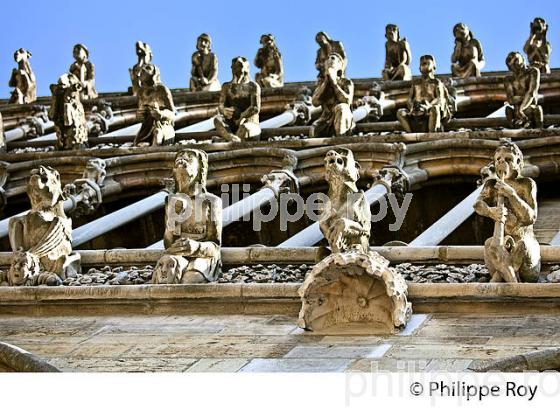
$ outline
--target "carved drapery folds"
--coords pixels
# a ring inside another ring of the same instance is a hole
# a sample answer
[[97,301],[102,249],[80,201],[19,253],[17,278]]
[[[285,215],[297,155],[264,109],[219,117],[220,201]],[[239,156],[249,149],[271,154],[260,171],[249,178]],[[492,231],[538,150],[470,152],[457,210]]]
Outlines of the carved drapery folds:
[[14,52],[14,61],[17,63],[18,67],[13,69],[9,82],[9,87],[14,87],[9,102],[17,104],[25,104],[33,102],[37,99],[36,94],[36,78],[30,64],[29,59],[32,55],[29,51],[21,48]]
[[357,190],[356,183],[359,177],[358,165],[354,160],[352,152],[344,148],[328,151],[325,159],[326,177],[329,184],[328,201],[321,216],[320,227],[326,238],[333,253],[317,264],[307,276],[299,291],[302,302],[298,324],[302,329],[333,332],[390,333],[405,326],[412,313],[411,305],[407,300],[407,285],[403,278],[389,267],[389,261],[368,248],[371,225],[371,213],[363,192]]
[[83,84],[75,75],[68,73],[61,76],[56,84],[52,84],[50,87],[52,95],[51,104],[49,111],[49,117],[54,123],[57,136],[57,148],[63,150],[82,149],[87,146],[88,140],[88,128],[84,108],[81,99],[81,93],[83,88]]
[[222,232],[222,206],[220,198],[206,191],[206,182],[208,170],[208,158],[205,152],[194,149],[187,149],[178,153],[175,160],[174,173],[176,192],[168,195],[165,208],[165,224],[164,243],[166,254],[160,258],[154,272],[153,283],[158,284],[199,283],[215,281],[220,271],[221,263],[220,251]]
[[12,217],[9,222],[9,238],[13,253],[13,260],[7,275],[8,283],[12,286],[29,285],[60,285],[68,277],[76,276],[80,269],[80,258],[79,254],[72,252],[72,220],[64,213],[63,196],[59,173],[51,167],[41,166],[32,171],[27,187],[27,191],[31,204],[31,210],[25,215]]

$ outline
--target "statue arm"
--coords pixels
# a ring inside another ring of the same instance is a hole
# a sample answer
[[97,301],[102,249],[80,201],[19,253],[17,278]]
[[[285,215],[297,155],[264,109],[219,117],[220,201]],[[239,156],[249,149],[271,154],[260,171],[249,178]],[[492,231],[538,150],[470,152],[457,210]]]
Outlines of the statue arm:
[[218,75],[218,60],[215,54],[212,54],[212,62],[209,74],[207,79],[208,83],[212,82],[216,80]]
[[321,51],[320,47],[317,51],[316,59],[315,61],[315,65],[316,69],[320,71],[322,67],[322,63],[323,63],[321,59]]
[[95,76],[95,69],[94,64],[88,61],[88,68],[86,71],[85,80],[89,81],[94,80]]
[[9,82],[9,87],[17,87],[17,77],[18,69],[13,68],[12,73]]
[[322,96],[325,90],[326,84],[326,80],[322,80],[319,84],[315,89],[312,96],[312,104],[315,106],[321,106],[322,102]]
[[527,187],[529,191],[526,200],[515,191],[507,196],[509,203],[518,221],[524,226],[532,225],[536,222],[537,216],[537,206],[536,193],[537,189],[534,181],[530,179],[526,179]]
[[415,99],[416,99],[414,82],[413,84],[412,82],[410,89],[407,101],[407,106],[409,110],[409,111],[413,111]]
[[462,48],[462,44],[460,41],[456,40],[455,43],[454,50],[451,57],[451,62],[454,63],[460,59]]
[[247,118],[257,114],[260,112],[261,104],[261,96],[260,87],[257,83],[253,83],[253,87],[251,94],[251,104],[245,111],[240,114],[240,119]]
[[506,78],[505,83],[505,87],[507,102],[512,105],[515,105],[516,101],[515,102],[515,97],[512,79],[508,78]]
[[523,100],[519,109],[522,112],[530,106],[537,103],[538,95],[538,89],[540,82],[540,72],[537,68],[531,67],[529,75],[530,76],[529,81],[529,87],[523,98]]
[[411,63],[412,57],[410,46],[407,40],[403,38],[402,40],[403,48],[403,57],[402,64],[407,65],[407,66]]
[[224,116],[225,114],[224,110],[226,107],[227,94],[228,90],[229,84],[224,84],[222,87],[220,94],[219,102],[218,107],[218,111],[220,115]]
[[389,49],[388,42],[386,42],[385,45],[385,60],[384,69],[386,70],[392,67],[391,66],[391,65],[389,57]]
[[23,250],[23,222],[21,218],[16,217],[9,219],[9,230],[8,228],[10,245],[13,251]]
[[526,54],[529,54],[531,50],[533,42],[534,36],[532,33],[525,43],[523,49]]
[[354,91],[354,86],[351,80],[346,80],[342,86],[337,83],[333,81],[333,86],[338,102],[341,103],[351,104],[352,102]]
[[491,208],[488,203],[491,196],[490,193],[490,189],[486,182],[483,189],[473,207],[478,214],[482,216],[492,218],[491,213]]
[[484,55],[482,47],[480,41],[476,39],[474,39],[473,42],[478,52],[478,59],[480,62],[484,61]]
[[263,49],[261,48],[259,48],[255,57],[254,64],[257,68],[261,69],[263,65],[263,61],[262,63],[263,57],[262,59]]

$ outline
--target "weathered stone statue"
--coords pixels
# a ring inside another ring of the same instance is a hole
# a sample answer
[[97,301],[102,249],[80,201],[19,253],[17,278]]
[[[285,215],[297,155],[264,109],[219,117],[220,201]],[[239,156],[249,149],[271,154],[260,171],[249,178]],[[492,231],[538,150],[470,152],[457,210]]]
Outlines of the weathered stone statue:
[[320,227],[326,238],[333,253],[317,264],[307,276],[299,291],[302,301],[298,325],[304,329],[318,331],[364,333],[390,333],[405,326],[411,315],[411,306],[407,299],[407,286],[402,276],[388,267],[389,261],[369,249],[371,222],[370,208],[363,192],[357,189],[356,182],[359,177],[359,167],[349,149],[339,148],[328,152],[325,158],[326,178],[329,184],[328,200],[321,216]]
[[369,251],[369,242],[371,226],[371,214],[369,205],[363,193],[356,186],[356,182],[359,178],[359,165],[355,162],[353,154],[349,149],[341,148],[336,151],[330,149],[325,158],[325,178],[329,185],[329,201],[321,215],[320,228],[334,253],[355,250],[366,253]]
[[494,235],[486,241],[484,255],[486,265],[492,277],[491,282],[537,282],[540,271],[540,248],[533,231],[533,226],[537,218],[537,188],[535,182],[530,178],[522,176],[523,166],[523,154],[516,144],[506,141],[496,149],[490,175],[484,182],[484,187],[474,207],[477,213],[495,220]]
[[452,108],[449,93],[443,82],[435,77],[436,64],[433,56],[429,55],[425,55],[420,58],[420,66],[421,78],[413,80],[408,99],[408,108],[399,109],[397,112],[397,118],[405,132],[434,132],[443,131],[443,123],[449,120],[452,114]]
[[451,60],[452,63],[451,68],[452,75],[459,78],[478,77],[481,75],[481,69],[485,66],[484,54],[480,42],[474,37],[472,33],[466,25],[462,23],[454,25],[453,32],[455,39],[455,45]]
[[261,36],[260,42],[262,46],[258,51],[254,62],[255,66],[261,70],[255,77],[257,83],[262,87],[269,87],[273,88],[278,87],[282,87],[284,83],[283,74],[283,66],[281,54],[275,42],[275,37],[271,34],[265,34]]
[[211,52],[211,38],[208,34],[204,33],[198,37],[196,46],[197,50],[192,56],[192,63],[190,85],[191,91],[218,91],[222,88],[218,79],[218,60],[216,55]]
[[83,84],[77,77],[72,74],[63,74],[59,79],[57,84],[51,84],[50,88],[52,94],[51,105],[48,114],[49,117],[54,123],[58,141],[57,144],[57,149],[65,150],[82,149],[87,147],[88,139],[88,131],[87,122],[83,106],[81,100],[81,93],[83,88]]
[[32,56],[30,52],[22,48],[20,48],[14,52],[14,59],[18,66],[12,70],[12,74],[9,82],[9,86],[14,88],[9,101],[10,103],[19,104],[31,103],[37,99],[36,94],[36,78],[28,59]]
[[80,257],[78,253],[73,253],[71,244],[72,222],[66,215],[63,208],[63,198],[60,177],[59,173],[51,167],[41,166],[32,171],[27,187],[27,191],[31,204],[31,209],[27,214],[10,218],[9,225],[9,237],[11,246],[14,253],[13,261],[8,273],[8,281],[11,286],[28,285],[60,285],[65,278],[75,276],[80,268]]
[[320,32],[316,34],[316,41],[319,46],[315,62],[315,66],[319,73],[318,78],[323,77],[325,70],[325,63],[328,59],[330,55],[334,53],[339,55],[341,57],[342,63],[343,68],[342,68],[344,75],[346,70],[347,62],[347,58],[342,42],[333,40],[324,32]]
[[393,24],[388,24],[385,29],[385,36],[387,40],[385,44],[386,55],[385,60],[385,65],[382,71],[382,76],[384,80],[391,80],[395,81],[402,80],[410,80],[412,76],[410,65],[412,57],[409,44],[406,38],[401,38],[399,34],[399,28]]
[[168,145],[174,143],[175,133],[174,126],[175,108],[171,92],[166,86],[161,83],[160,78],[159,68],[152,64],[145,64],[140,70],[139,76],[138,109],[137,116],[142,125],[135,139],[134,144],[147,143],[151,145]]
[[250,139],[259,139],[261,131],[259,124],[259,114],[261,106],[261,87],[255,82],[251,81],[249,73],[249,63],[245,57],[237,57],[232,60],[232,81],[225,83],[222,87],[218,109],[219,113],[214,120],[215,127],[219,136],[227,140],[234,142]]
[[506,59],[506,64],[511,73],[504,78],[504,83],[507,97],[506,116],[511,127],[516,128],[542,128],[543,124],[543,112],[542,108],[538,103],[538,92],[540,85],[540,72],[538,68],[532,66],[526,67],[523,56],[517,52],[510,52]]
[[98,94],[95,88],[95,72],[94,65],[89,60],[89,52],[85,45],[81,44],[76,44],[73,49],[73,55],[75,62],[71,64],[69,71],[77,77],[82,84],[82,99],[84,100],[97,98]]
[[138,95],[140,87],[140,74],[141,70],[145,65],[150,64],[153,56],[151,48],[148,44],[140,41],[137,41],[135,46],[136,50],[136,54],[138,58],[138,62],[129,70],[132,86],[132,91],[133,95]]
[[[5,152],[6,150],[6,142],[4,133],[3,122],[2,114],[0,112],[0,153]],[[1,194],[0,196],[1,198]]]
[[164,244],[167,253],[158,261],[153,278],[153,283],[200,283],[214,281],[219,273],[221,263],[220,250],[222,230],[222,206],[220,198],[206,191],[206,182],[208,170],[208,158],[205,152],[194,149],[186,149],[177,154],[173,171],[176,187],[176,193],[169,195],[166,200]]
[[323,77],[318,79],[318,84],[313,94],[312,99],[313,105],[322,107],[321,116],[313,124],[310,133],[310,137],[321,137],[344,136],[351,132],[355,125],[353,119],[352,112],[350,106],[353,100],[354,88],[353,82],[349,79],[345,77],[342,57],[335,53],[331,53],[325,63],[325,69]]
[[551,50],[551,46],[547,39],[548,24],[546,22],[543,18],[537,17],[530,23],[530,36],[524,46],[524,50],[527,55],[530,65],[539,69],[541,73],[550,73],[550,65],[549,65]]

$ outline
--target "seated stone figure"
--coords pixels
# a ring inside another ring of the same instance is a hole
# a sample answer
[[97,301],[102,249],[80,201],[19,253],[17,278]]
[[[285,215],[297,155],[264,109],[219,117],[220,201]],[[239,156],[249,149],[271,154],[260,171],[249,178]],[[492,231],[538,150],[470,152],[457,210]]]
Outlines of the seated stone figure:
[[399,29],[395,24],[387,24],[385,31],[385,36],[387,40],[385,44],[386,55],[384,68],[382,71],[382,76],[384,80],[391,80],[395,81],[402,80],[410,80],[412,77],[410,65],[412,57],[409,44],[406,38],[400,38]]
[[23,48],[20,48],[14,52],[14,60],[18,65],[17,69],[13,69],[11,77],[9,81],[9,86],[14,88],[9,101],[10,103],[21,104],[31,103],[37,99],[36,94],[36,78],[28,59],[31,57],[31,53]]
[[259,124],[259,114],[261,107],[261,88],[257,83],[250,80],[249,69],[249,63],[245,57],[237,57],[232,60],[231,68],[232,72],[232,80],[223,85],[221,92],[218,109],[219,113],[214,119],[215,128],[219,136],[229,141],[236,142],[249,139],[259,139],[261,131]]
[[95,72],[94,65],[89,60],[89,52],[86,46],[82,44],[76,44],[73,49],[73,55],[75,62],[71,64],[69,71],[77,77],[82,84],[82,90],[81,94],[82,100],[92,99],[97,98],[98,94],[95,87]]
[[140,87],[138,94],[138,110],[137,115],[142,124],[133,144],[148,143],[151,145],[168,145],[174,143],[175,133],[174,126],[175,108],[170,90],[160,81],[159,69],[154,64],[147,64],[140,69],[139,82]]
[[88,127],[84,109],[81,99],[81,95],[83,84],[77,77],[72,74],[63,74],[59,79],[57,83],[50,86],[52,95],[51,104],[48,114],[49,118],[54,122],[55,129],[57,136],[57,149],[66,150],[82,149],[88,146]]
[[547,39],[548,24],[546,22],[543,18],[536,17],[530,25],[530,36],[524,46],[524,50],[527,55],[530,65],[539,69],[541,73],[551,73],[550,68],[549,61],[550,63],[551,46]]
[[256,82],[262,87],[282,87],[284,83],[282,57],[275,42],[275,37],[271,34],[265,34],[261,36],[260,42],[262,46],[258,51],[254,62],[255,66],[261,70],[255,77]]
[[535,183],[531,178],[523,177],[522,173],[524,164],[522,152],[517,145],[508,141],[503,143],[495,151],[493,162],[493,174],[485,180],[482,192],[474,206],[476,213],[495,220],[494,235],[485,242],[484,256],[486,265],[492,277],[491,282],[536,282],[540,271],[540,248],[533,231],[533,226],[537,218],[537,188]]
[[312,99],[313,105],[322,107],[321,115],[313,124],[310,133],[310,137],[321,137],[344,136],[351,132],[355,125],[353,119],[352,112],[350,106],[353,99],[354,89],[354,85],[352,81],[344,76],[343,61],[341,57],[333,52],[325,62],[325,69],[324,76],[320,78],[313,94]]
[[204,33],[198,37],[196,46],[197,50],[192,56],[192,63],[190,85],[191,91],[219,91],[221,87],[218,77],[218,60],[216,55],[211,50],[211,38],[208,34]]
[[26,285],[60,285],[66,277],[75,276],[79,269],[80,256],[72,251],[71,237],[72,231],[72,220],[64,213],[61,182],[59,172],[49,167],[41,166],[32,171],[27,187],[27,191],[31,204],[31,209],[27,214],[10,218],[9,225],[9,239],[14,255],[13,261],[8,274],[8,283],[13,286]]
[[408,108],[399,109],[397,112],[397,118],[405,132],[434,132],[443,131],[443,123],[449,120],[452,114],[449,93],[443,82],[435,77],[435,73],[436,65],[434,57],[430,55],[425,55],[420,58],[420,66],[421,78],[413,80],[407,102]]
[[342,58],[343,73],[345,74],[347,63],[347,58],[342,42],[333,40],[324,32],[320,32],[316,34],[316,41],[319,46],[316,57],[315,64],[316,69],[319,71],[319,78],[323,77],[326,68],[325,64],[327,60],[332,53],[338,54]]
[[206,182],[208,170],[208,158],[205,152],[194,149],[186,149],[177,154],[173,171],[176,187],[176,193],[169,195],[166,200],[165,213],[165,222],[164,245],[167,253],[159,260],[154,273],[153,283],[199,283],[215,281],[219,272],[221,263],[220,250],[222,230],[222,206],[220,198],[206,191]]
[[517,52],[510,52],[506,59],[506,63],[511,74],[504,77],[504,83],[507,97],[506,116],[510,126],[514,128],[530,128],[528,127],[542,128],[543,124],[543,112],[542,108],[538,103],[538,92],[540,85],[540,72],[538,68],[530,66],[526,66],[523,56]]
[[356,187],[356,182],[359,178],[359,165],[354,159],[353,153],[348,149],[340,148],[327,152],[325,159],[325,178],[329,185],[329,200],[321,216],[320,228],[334,253],[356,250],[366,253],[369,251],[369,243],[371,224],[371,216],[370,207],[363,192]]
[[453,32],[455,39],[455,45],[451,60],[452,64],[451,69],[452,75],[459,78],[478,77],[481,75],[481,69],[485,66],[484,54],[480,42],[474,37],[472,33],[466,25],[462,23],[454,25]]
[[132,91],[133,95],[138,95],[140,87],[140,74],[141,70],[145,65],[150,64],[153,56],[151,48],[148,44],[141,41],[137,41],[135,46],[136,50],[136,54],[138,58],[138,62],[129,70],[132,86]]

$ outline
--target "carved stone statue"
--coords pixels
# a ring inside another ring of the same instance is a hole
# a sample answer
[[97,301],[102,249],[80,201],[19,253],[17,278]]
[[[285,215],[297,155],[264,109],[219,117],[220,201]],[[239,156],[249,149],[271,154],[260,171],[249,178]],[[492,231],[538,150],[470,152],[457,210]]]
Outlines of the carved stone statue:
[[33,55],[22,47],[14,52],[14,59],[18,66],[19,67],[13,69],[11,77],[8,86],[16,88],[12,91],[9,103],[20,104],[30,103],[36,100],[36,78],[28,59]]
[[27,214],[10,218],[9,225],[9,237],[14,256],[13,261],[8,273],[8,281],[11,286],[28,285],[60,285],[65,278],[75,276],[80,268],[80,255],[72,252],[71,238],[72,228],[72,220],[66,216],[63,207],[63,195],[59,173],[51,167],[42,166],[32,171],[27,187],[27,191],[31,204],[31,209]]
[[436,64],[433,56],[429,55],[425,55],[420,58],[420,66],[421,78],[413,80],[409,95],[407,104],[408,108],[402,108],[397,111],[397,118],[405,132],[434,132],[443,131],[443,123],[449,120],[452,115],[449,92],[443,82],[435,77]]
[[369,242],[371,223],[371,215],[369,205],[363,192],[357,190],[356,183],[359,177],[359,167],[349,149],[339,148],[328,152],[325,158],[326,178],[329,184],[328,200],[321,216],[320,227],[328,242],[333,253],[317,264],[307,276],[299,291],[302,302],[298,325],[307,330],[336,332],[369,333],[390,333],[405,326],[411,315],[411,306],[407,299],[407,285],[402,276],[389,267],[389,261],[375,252],[369,250]]
[[151,48],[148,44],[137,40],[136,45],[136,54],[138,58],[138,61],[129,71],[132,84],[132,91],[133,95],[138,95],[140,87],[140,73],[143,66],[150,64],[153,56]]
[[219,136],[227,140],[234,142],[250,139],[259,139],[261,131],[259,124],[259,114],[261,106],[261,87],[255,82],[251,81],[249,73],[249,63],[245,57],[237,57],[232,60],[232,81],[225,83],[222,87],[218,109],[219,113],[214,120],[215,127]]
[[261,70],[255,77],[257,83],[262,87],[269,87],[273,88],[278,87],[282,87],[284,83],[282,57],[275,42],[275,37],[271,34],[265,34],[261,36],[260,42],[262,46],[258,51],[254,62],[255,66]]
[[454,25],[453,32],[455,39],[455,45],[451,60],[452,63],[451,68],[452,75],[459,78],[478,77],[481,75],[481,70],[485,64],[483,51],[480,43],[466,25],[462,23]]
[[81,101],[82,83],[77,77],[72,74],[63,74],[59,79],[57,84],[51,84],[50,88],[52,95],[51,105],[48,113],[49,119],[53,120],[58,140],[57,145],[57,149],[67,150],[80,149],[87,147],[88,139],[88,129],[87,122],[83,106]]
[[192,63],[190,85],[191,91],[219,91],[221,87],[218,77],[218,60],[216,55],[211,52],[211,38],[208,34],[204,33],[198,37],[196,46],[197,50],[192,56]]
[[321,215],[320,228],[328,242],[333,252],[343,252],[351,250],[358,250],[365,253],[369,252],[369,241],[371,225],[371,214],[369,205],[363,192],[356,187],[356,182],[359,178],[359,165],[355,162],[353,154],[349,149],[341,148],[337,150],[331,150],[326,154],[325,163],[326,180],[329,185],[329,201]]
[[541,73],[551,73],[549,64],[551,51],[551,46],[547,39],[548,24],[546,22],[543,18],[537,17],[530,23],[530,36],[524,46],[524,50],[527,55],[530,65],[539,69]]
[[496,149],[490,174],[484,182],[484,187],[474,207],[477,213],[495,220],[494,235],[486,241],[484,255],[486,265],[492,277],[491,282],[536,282],[540,271],[540,248],[533,231],[533,226],[537,218],[537,186],[531,178],[522,176],[523,166],[523,154],[516,144],[506,141]]
[[543,124],[543,112],[542,108],[538,103],[538,92],[540,85],[540,72],[538,68],[532,66],[526,67],[523,56],[517,52],[510,52],[506,59],[506,63],[511,74],[504,77],[504,83],[507,97],[506,112],[506,116],[511,127],[518,128],[542,128]]
[[208,170],[208,158],[205,152],[194,149],[186,149],[177,154],[173,171],[176,187],[176,193],[169,195],[166,200],[164,244],[167,253],[159,260],[154,273],[153,283],[199,283],[215,281],[219,272],[221,263],[220,250],[222,230],[222,206],[220,198],[206,191],[206,182]]
[[385,44],[386,55],[385,60],[385,65],[382,71],[382,76],[384,80],[392,80],[396,81],[401,80],[410,80],[412,76],[410,65],[412,57],[410,47],[406,38],[401,38],[399,34],[399,28],[393,24],[388,24],[385,29],[385,36],[387,40]]
[[346,70],[347,62],[347,58],[342,42],[333,40],[324,32],[320,32],[316,34],[316,41],[319,46],[315,62],[315,66],[319,73],[318,78],[323,77],[325,70],[325,63],[328,59],[330,55],[334,53],[340,55],[342,62],[342,68],[344,75]]
[[326,61],[324,75],[318,79],[318,84],[313,94],[312,99],[313,105],[322,107],[321,115],[313,124],[310,133],[310,137],[321,137],[344,136],[351,132],[355,125],[353,119],[352,112],[350,106],[352,103],[354,91],[354,85],[352,81],[344,76],[343,57],[333,52]]
[[76,44],[73,49],[73,55],[75,62],[71,64],[69,71],[77,77],[82,84],[82,99],[84,100],[97,98],[98,94],[95,88],[95,72],[94,65],[89,60],[89,52],[85,45],[81,44]]
[[161,83],[160,78],[159,68],[152,64],[146,64],[140,69],[139,80],[140,87],[138,93],[138,109],[137,116],[142,125],[135,139],[134,144],[147,143],[151,145],[168,145],[174,143],[175,133],[174,126],[175,108],[171,92],[166,86]]

